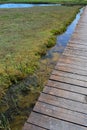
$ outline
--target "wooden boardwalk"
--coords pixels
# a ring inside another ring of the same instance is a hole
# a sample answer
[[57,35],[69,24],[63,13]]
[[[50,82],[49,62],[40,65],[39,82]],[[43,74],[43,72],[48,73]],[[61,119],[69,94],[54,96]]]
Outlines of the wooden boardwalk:
[[85,7],[84,11],[77,26],[73,35],[60,59],[57,64],[52,73],[48,82],[40,96],[34,108],[32,113],[31,113],[29,118],[25,124],[23,130],[87,130],[87,7]]

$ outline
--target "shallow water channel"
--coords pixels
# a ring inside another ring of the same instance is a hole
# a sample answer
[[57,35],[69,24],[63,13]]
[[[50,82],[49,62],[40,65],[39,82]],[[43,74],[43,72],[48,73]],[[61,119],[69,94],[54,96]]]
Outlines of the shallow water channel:
[[56,41],[56,43],[54,47],[50,49],[47,53],[43,58],[44,59],[52,59],[53,57],[54,56],[60,53],[63,53],[64,50],[72,35],[78,22],[83,11],[83,7],[82,10],[81,8],[79,12],[76,16],[76,17],[71,24],[67,27],[66,31],[62,34],[57,36]]
[[26,3],[28,4],[24,3],[8,3],[6,4],[0,4],[0,8],[28,8],[38,6],[61,6],[61,4],[30,4]]
[[[14,129],[11,130],[20,130],[21,126],[22,125],[23,125],[25,120],[32,109],[35,102],[32,102],[38,99],[37,98],[40,92],[37,91],[39,90],[35,90],[35,93],[30,93],[30,91],[31,91],[38,86],[37,77],[35,76],[32,77],[28,77],[18,84],[16,85],[12,85],[7,92],[7,93],[0,105],[3,106],[0,109],[9,120],[11,122],[12,120],[12,125],[10,126]],[[79,13],[76,16],[76,17],[72,23],[68,26],[66,31],[62,34],[57,36],[56,43],[56,45],[49,50],[46,55],[42,58],[40,62],[46,64],[45,69],[51,68],[50,67],[50,66],[54,67],[57,62],[59,57],[64,50],[73,33],[78,22],[83,11],[83,9],[80,9]],[[29,104],[30,101],[31,106],[25,107],[24,108],[23,100],[25,101],[26,99],[26,103],[24,104]],[[29,85],[32,86],[34,86],[34,88],[29,89]],[[19,98],[20,100],[21,98],[22,102],[18,103]],[[41,75],[44,75],[42,74],[40,75],[38,75],[38,77],[42,77],[43,78]],[[17,126],[17,129],[14,127]],[[21,118],[18,117],[21,116]],[[43,69],[42,72],[43,73]],[[40,82],[42,82],[41,80]],[[16,116],[16,120],[15,118]],[[8,124],[7,125],[8,127]]]

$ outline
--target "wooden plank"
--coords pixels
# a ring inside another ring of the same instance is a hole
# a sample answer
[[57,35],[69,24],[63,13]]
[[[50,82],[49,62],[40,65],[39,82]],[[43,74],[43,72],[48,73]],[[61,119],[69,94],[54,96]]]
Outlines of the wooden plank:
[[64,50],[68,52],[69,51],[77,53],[79,53],[79,55],[81,55],[86,56],[87,54],[87,52],[83,50],[79,50],[74,48],[67,48]]
[[77,40],[78,42],[78,38],[80,40],[86,41],[87,39],[87,37],[84,35],[78,35],[78,32],[76,35],[76,33],[72,35],[72,38]]
[[[71,39],[72,41],[85,42],[87,41],[87,38],[79,38],[73,35],[72,35]],[[79,31],[83,31],[81,32],[86,31],[85,27],[84,30],[82,26],[82,30],[80,27]],[[79,33],[78,34],[79,36]],[[81,37],[81,34],[80,35]]]
[[81,126],[81,125],[87,127],[87,115],[86,114],[76,113],[78,112],[73,112],[69,110],[63,108],[55,107],[57,106],[52,106],[52,105],[40,102],[37,102],[34,108],[34,111],[37,112],[50,116],[54,118],[60,119],[66,121],[77,124]]
[[[72,41],[71,38],[69,42],[67,45],[71,44],[72,45],[79,45],[77,46],[82,45],[87,47],[87,43],[85,42]],[[67,47],[66,46],[66,48],[67,48]]]
[[46,130],[48,129],[41,128],[35,125],[29,123],[25,123],[23,130]]
[[78,46],[74,45],[74,46],[70,44],[68,44],[67,48],[80,50],[83,51],[87,51],[87,47],[86,46],[82,47],[81,45]]
[[52,75],[50,77],[51,80],[58,81],[65,83],[68,83],[74,85],[81,86],[87,88],[87,83],[83,81],[79,81],[81,80],[77,81],[79,80],[69,78],[60,76]]
[[[67,45],[66,49],[68,49],[73,50],[71,49],[76,50],[82,52],[84,51],[86,54],[87,52],[86,53],[87,46],[85,42],[81,44],[74,44],[74,40],[71,44],[70,41]],[[79,42],[79,41],[78,40],[78,42]],[[81,43],[81,42],[80,41],[80,43]],[[83,44],[83,45],[82,46],[82,44]]]
[[78,53],[77,54],[74,52],[70,52],[69,50],[69,54],[67,51],[63,53],[63,55],[68,56],[75,58],[79,58],[80,60],[80,58],[86,60],[87,60],[87,56],[82,56],[82,55]]
[[[81,41],[86,42],[87,40],[87,38],[83,37],[85,38],[80,37],[82,38],[74,36],[73,36],[72,35],[71,40],[75,41],[73,40],[81,42],[83,42]],[[81,36],[81,35],[80,34],[80,36]]]
[[61,62],[61,61],[66,63],[68,60],[71,64],[71,62],[75,62],[75,64],[78,64],[81,65],[79,64],[87,66],[87,64],[86,60],[82,60],[77,58],[70,57],[64,56],[66,57],[62,56],[61,55],[61,59],[59,59],[59,62]]
[[70,39],[68,44],[78,45],[82,45],[87,46],[87,43],[85,42],[74,41]]
[[85,76],[76,74],[72,72],[72,73],[62,71],[64,70],[61,71],[57,70],[53,70],[52,74],[55,75],[66,77],[68,78],[68,77],[72,79],[75,79],[86,82],[87,84],[87,77]]
[[86,57],[87,53],[86,51],[82,51],[71,48],[65,48],[67,49],[63,52],[68,52],[69,50],[69,54],[72,54],[81,56]]
[[87,97],[84,95],[82,95],[78,93],[71,92],[66,90],[58,89],[51,87],[45,86],[44,90],[42,91],[46,94],[49,94],[55,96],[62,97],[66,99],[69,99],[74,101],[81,102],[87,104],[87,100],[86,99]]
[[76,48],[80,49],[78,48],[86,50],[87,48],[87,46],[83,45],[80,45],[79,43],[79,45],[71,43],[70,43],[66,46],[72,48]]
[[54,67],[63,66],[75,69],[84,71],[84,73],[87,69],[86,65],[85,67],[81,66],[78,66],[75,64],[68,63],[58,62],[56,66]]
[[87,64],[87,61],[84,59],[74,57],[63,55],[62,55],[60,60],[59,61],[62,59],[66,60],[70,60],[73,61],[71,60],[78,62],[82,63],[80,62],[85,63]]
[[[79,25],[81,25],[83,29],[85,26],[86,25],[87,25],[87,24],[84,24],[83,26],[83,23],[78,23],[80,24],[76,26],[76,29],[72,35],[73,38],[73,35],[78,35],[78,29]],[[84,33],[82,33],[81,36],[85,36],[86,38],[87,35]],[[81,28],[81,30],[82,30],[82,29]]]
[[87,60],[87,57],[78,55],[73,54],[75,53],[71,54],[73,53],[69,54],[67,53],[69,52],[65,53],[64,51],[63,55],[66,56],[68,56],[72,58],[76,58],[80,59]]
[[61,59],[63,58],[59,59],[60,64],[61,63],[65,63],[72,64],[83,67],[87,67],[87,63],[81,62],[79,61],[78,63],[77,60],[65,59]]
[[87,57],[87,53],[86,52],[82,52],[71,49],[66,48],[64,52],[64,53],[68,53],[68,55],[71,54],[69,55],[74,55],[83,57]]
[[[72,41],[68,43],[66,49],[69,49],[72,50],[73,49],[74,50],[74,49],[78,51],[81,51],[81,52],[84,51],[86,54],[87,44],[85,42],[84,43],[81,43],[81,42],[80,43],[78,42],[76,43],[76,41]],[[75,42],[75,43],[74,42]],[[76,43],[76,44],[75,43]]]
[[39,101],[42,102],[52,105],[62,108],[63,108],[77,112],[87,114],[87,104],[84,104],[79,102],[75,102],[71,100],[66,99],[58,97],[43,93],[42,92],[39,98]]
[[28,122],[30,122],[39,126],[41,126],[47,129],[48,130],[87,130],[87,128],[86,128],[82,126],[77,125],[72,123],[66,122],[62,120],[57,119],[44,115],[43,115],[39,113],[32,112],[29,119],[28,118]]
[[[74,65],[69,64],[66,64],[62,65],[57,65],[55,68],[55,70],[58,70],[71,73],[80,75],[85,76],[87,76],[87,71],[86,70],[84,71],[80,69],[74,68]],[[78,68],[81,68],[79,65]],[[70,68],[70,66],[71,66],[71,67]]]
[[85,95],[87,95],[87,88],[77,86],[65,83],[55,81],[49,80],[47,84],[47,86],[52,87],[59,89],[67,90],[73,92],[79,93]]

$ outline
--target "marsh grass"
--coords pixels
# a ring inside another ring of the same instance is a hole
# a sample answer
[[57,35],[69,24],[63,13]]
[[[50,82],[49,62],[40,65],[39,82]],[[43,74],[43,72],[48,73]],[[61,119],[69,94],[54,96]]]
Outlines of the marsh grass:
[[75,15],[78,9],[78,7],[33,7],[35,8],[23,9],[0,9],[0,57],[0,87],[3,91],[3,93],[11,85],[18,82],[18,81],[23,79],[27,76],[33,74],[36,69],[37,69],[38,65],[38,61],[42,55],[45,55],[48,47],[49,48],[52,47],[55,43],[55,34],[59,34],[65,30],[67,25],[71,22],[72,19]]

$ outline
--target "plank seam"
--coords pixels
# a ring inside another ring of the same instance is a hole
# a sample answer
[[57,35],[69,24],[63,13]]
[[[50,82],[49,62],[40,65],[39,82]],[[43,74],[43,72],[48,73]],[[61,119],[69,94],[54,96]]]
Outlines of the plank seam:
[[83,86],[70,83],[63,81],[65,82],[54,79],[49,78],[49,80],[58,82],[67,84],[76,86],[80,87],[87,88],[87,87]]
[[[73,75],[75,74],[79,76],[83,76],[86,77],[87,75],[79,74],[77,72],[69,72],[65,70],[63,70],[59,68],[58,69],[54,68],[54,70],[56,70],[56,71],[65,72],[70,74],[73,74]],[[57,75],[57,74],[53,74],[53,75]],[[80,80],[80,81],[84,81],[84,80]],[[77,69],[77,70],[80,70],[80,69]],[[71,78],[71,79],[74,79],[74,78]],[[86,80],[85,82],[87,82]],[[62,76],[65,77],[65,76]],[[79,80],[79,79],[76,79]],[[69,67],[68,67],[69,68]],[[70,77],[69,78],[70,78]]]
[[41,102],[52,106],[65,109],[70,111],[79,113],[85,115],[87,115],[87,113],[85,113],[78,111],[72,110],[68,108],[63,107],[51,104],[52,103],[47,103],[43,101],[38,100],[38,102]]
[[[85,72],[87,69],[86,67],[86,70],[84,69],[80,66],[79,65],[80,69],[76,67],[78,67],[78,65],[73,65],[72,67],[72,64],[66,63],[67,64],[62,63],[58,63],[55,67],[55,68],[54,69],[58,70],[62,70],[59,68],[57,69],[56,67],[66,67],[70,69],[75,69],[79,71],[79,70],[83,72]],[[81,74],[76,73],[79,75]],[[65,71],[64,69],[63,71]],[[84,74],[83,76],[85,76]],[[73,73],[74,73],[74,72],[73,71]]]
[[41,112],[36,112],[38,111],[33,110],[33,112],[43,115],[50,117],[54,119],[56,119],[66,122],[80,126],[85,127],[87,128],[87,126],[77,123],[70,121],[69,121],[59,118],[48,115]]
[[48,84],[45,86],[52,88],[54,88],[67,91],[70,92],[82,95],[87,96],[86,94],[81,93],[69,90],[56,87],[52,86]]
[[27,121],[27,123],[38,127],[41,128],[48,130],[51,130],[46,128],[35,124]]
[[[49,94],[49,95],[61,98],[73,101],[78,102],[83,104],[87,104],[87,103],[79,101],[73,99],[65,98],[67,97],[58,96],[53,94]],[[41,93],[47,94],[49,93],[43,92]]]

